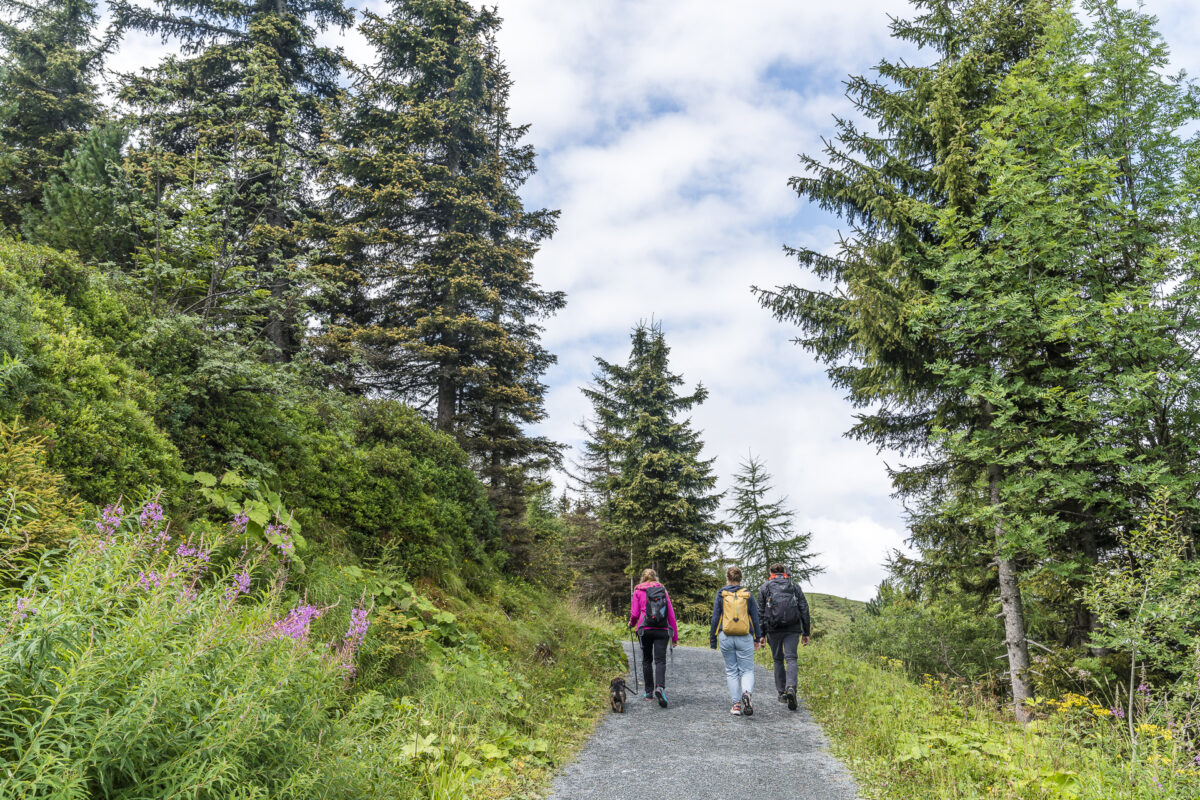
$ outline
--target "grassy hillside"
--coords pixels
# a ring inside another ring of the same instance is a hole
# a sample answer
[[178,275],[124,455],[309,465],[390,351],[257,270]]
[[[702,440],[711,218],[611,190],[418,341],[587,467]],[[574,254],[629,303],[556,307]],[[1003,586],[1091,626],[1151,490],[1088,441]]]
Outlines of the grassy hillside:
[[857,618],[865,613],[866,603],[828,594],[812,592],[805,592],[810,606],[810,613],[814,638],[821,638],[848,630]]

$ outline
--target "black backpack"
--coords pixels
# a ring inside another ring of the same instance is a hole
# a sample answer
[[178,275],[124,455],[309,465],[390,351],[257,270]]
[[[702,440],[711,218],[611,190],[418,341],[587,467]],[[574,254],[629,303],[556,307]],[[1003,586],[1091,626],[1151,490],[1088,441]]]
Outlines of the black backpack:
[[641,628],[668,628],[667,603],[667,596],[664,586],[647,586],[644,590],[646,595],[646,607]]
[[795,589],[791,581],[786,579],[775,579],[768,581],[765,586],[765,612],[768,628],[778,630],[801,623],[801,615]]

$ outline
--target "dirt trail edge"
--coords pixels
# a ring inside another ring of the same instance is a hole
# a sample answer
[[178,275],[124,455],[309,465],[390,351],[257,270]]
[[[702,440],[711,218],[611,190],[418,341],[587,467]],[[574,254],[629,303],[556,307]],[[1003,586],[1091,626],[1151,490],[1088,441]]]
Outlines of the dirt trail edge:
[[673,665],[668,659],[666,687],[670,705],[665,710],[633,693],[631,676],[629,703],[625,714],[609,713],[575,760],[557,777],[551,789],[550,800],[726,800],[739,797],[764,800],[854,800],[859,796],[848,772],[827,750],[825,737],[803,706],[794,712],[778,701],[771,672],[756,666],[755,714],[750,718],[730,715],[722,658],[717,650],[681,646],[676,649]]

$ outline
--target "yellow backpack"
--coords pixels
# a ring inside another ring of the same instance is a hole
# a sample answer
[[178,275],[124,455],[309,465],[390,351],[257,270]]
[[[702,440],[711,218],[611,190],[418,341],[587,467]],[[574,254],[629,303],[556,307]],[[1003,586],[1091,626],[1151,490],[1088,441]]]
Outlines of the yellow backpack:
[[752,593],[747,588],[740,588],[735,591],[722,590],[722,606],[721,629],[728,636],[748,635],[751,631],[751,619],[748,608],[748,603]]

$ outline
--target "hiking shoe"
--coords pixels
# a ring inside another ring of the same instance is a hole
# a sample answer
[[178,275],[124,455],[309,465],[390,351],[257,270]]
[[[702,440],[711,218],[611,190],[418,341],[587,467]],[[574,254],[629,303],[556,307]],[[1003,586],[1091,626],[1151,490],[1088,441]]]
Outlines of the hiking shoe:
[[660,706],[664,708],[668,707],[668,702],[665,693],[665,689],[662,687],[656,687],[654,691],[654,696],[657,700]]
[[787,692],[785,691],[783,692],[779,692],[778,697],[778,702],[783,703],[787,702]]
[[784,697],[786,700],[789,710],[795,711],[797,708],[797,695],[795,687],[789,687],[785,690]]
[[743,692],[741,700],[742,712],[744,716],[752,716],[754,712],[751,700],[751,694],[748,692]]
[[730,713],[735,716],[740,716],[743,714],[742,707],[741,703],[734,703],[730,710]]
[[646,701],[651,700],[652,696],[651,692],[648,691],[643,694],[642,700]]

